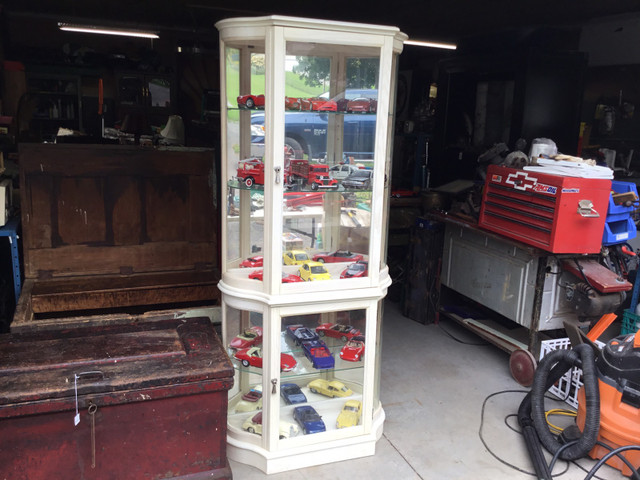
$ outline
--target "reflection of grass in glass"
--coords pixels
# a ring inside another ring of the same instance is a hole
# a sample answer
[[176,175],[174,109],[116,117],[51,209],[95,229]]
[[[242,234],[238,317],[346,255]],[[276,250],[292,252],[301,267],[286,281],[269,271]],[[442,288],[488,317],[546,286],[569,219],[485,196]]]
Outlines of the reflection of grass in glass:
[[[305,84],[303,79],[300,79],[298,75],[292,72],[285,72],[285,96],[308,98],[317,96],[324,92],[323,87],[312,87]],[[237,98],[240,94],[239,89],[239,73],[237,64],[229,64],[227,70],[227,105],[229,109],[237,108]],[[251,74],[252,92],[242,92],[242,94],[246,94],[250,93],[255,95],[264,94],[265,74]],[[238,116],[237,112],[229,110],[229,117],[237,120]]]
[[239,154],[240,148],[238,144],[234,144],[232,147],[233,151],[237,154]]

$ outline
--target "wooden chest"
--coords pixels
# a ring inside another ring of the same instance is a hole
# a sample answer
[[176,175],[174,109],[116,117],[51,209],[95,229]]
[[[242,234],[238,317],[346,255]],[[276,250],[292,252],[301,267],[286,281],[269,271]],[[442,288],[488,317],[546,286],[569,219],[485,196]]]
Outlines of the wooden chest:
[[90,316],[139,314],[149,311],[216,304],[219,297],[217,286],[219,278],[219,215],[217,209],[217,186],[213,152],[208,149],[173,148],[148,148],[112,145],[22,144],[19,151],[22,231],[25,282],[11,327],[12,332],[87,323]]
[[222,347],[208,318],[166,319],[152,322],[125,325],[0,335],[0,464],[3,478],[15,480],[82,479],[90,480],[163,479],[231,479],[231,473],[226,457],[227,394],[233,383],[233,367]]

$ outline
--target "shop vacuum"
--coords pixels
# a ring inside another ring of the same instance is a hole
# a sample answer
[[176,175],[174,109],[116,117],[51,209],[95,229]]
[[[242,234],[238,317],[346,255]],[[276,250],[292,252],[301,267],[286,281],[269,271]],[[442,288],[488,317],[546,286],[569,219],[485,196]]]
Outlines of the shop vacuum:
[[[601,351],[576,328],[572,332],[567,328],[574,348],[568,350],[556,350],[542,358],[536,370],[531,390],[519,405],[518,418],[538,479],[551,480],[551,470],[556,459],[575,460],[587,455],[600,460],[590,475],[604,462],[634,479],[640,479],[640,375],[640,332],[614,338],[607,343]],[[575,424],[567,428],[559,435],[555,435],[550,431],[545,415],[544,396],[548,389],[573,367],[582,368],[584,385],[578,393],[578,411]],[[554,455],[550,468],[545,459],[541,446]]]

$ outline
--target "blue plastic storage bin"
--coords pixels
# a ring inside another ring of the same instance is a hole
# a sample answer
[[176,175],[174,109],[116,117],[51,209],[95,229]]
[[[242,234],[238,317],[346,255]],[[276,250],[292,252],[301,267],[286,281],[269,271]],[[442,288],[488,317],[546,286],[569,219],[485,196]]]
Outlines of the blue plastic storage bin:
[[[636,207],[636,204],[630,206],[620,205],[615,205],[612,196],[610,196],[607,216],[603,236],[603,245],[612,245],[626,242],[630,239],[635,238],[637,234],[636,227],[632,217],[632,214]],[[624,193],[633,192],[638,199],[637,187],[634,183],[612,180],[612,191],[616,193]]]

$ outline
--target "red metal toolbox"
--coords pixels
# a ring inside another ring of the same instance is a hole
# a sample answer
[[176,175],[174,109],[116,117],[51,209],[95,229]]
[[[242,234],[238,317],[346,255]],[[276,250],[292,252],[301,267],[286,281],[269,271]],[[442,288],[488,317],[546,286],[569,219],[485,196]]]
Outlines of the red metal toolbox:
[[478,226],[553,253],[591,254],[600,252],[611,187],[611,180],[561,176],[491,165],[488,169]]
[[[113,325],[0,336],[0,477],[14,480],[93,479],[231,479],[231,474],[226,455],[227,394],[233,383],[233,367],[222,347],[208,318],[168,319],[158,321],[125,325]],[[74,425],[77,412],[81,421]]]

